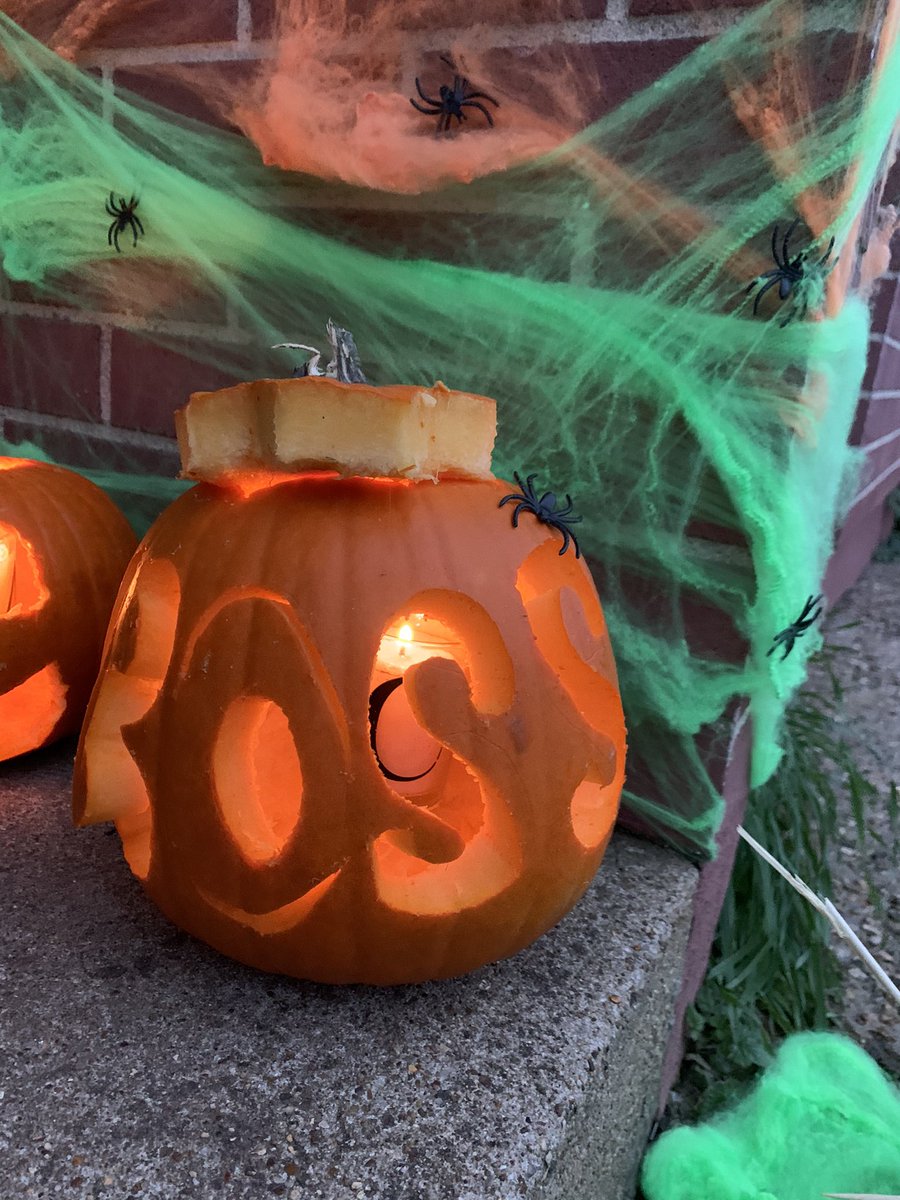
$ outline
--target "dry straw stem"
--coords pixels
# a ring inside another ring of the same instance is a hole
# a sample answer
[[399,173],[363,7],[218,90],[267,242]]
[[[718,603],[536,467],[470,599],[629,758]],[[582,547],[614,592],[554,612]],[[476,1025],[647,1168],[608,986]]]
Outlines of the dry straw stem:
[[[900,991],[829,899],[821,897],[798,877],[789,871],[742,827],[738,825],[738,832],[744,841],[820,913],[826,918],[840,937],[849,943],[850,947],[895,1003],[900,1007]],[[870,1197],[868,1200],[900,1200],[900,1197]],[[867,1200],[864,1197],[856,1200]]]

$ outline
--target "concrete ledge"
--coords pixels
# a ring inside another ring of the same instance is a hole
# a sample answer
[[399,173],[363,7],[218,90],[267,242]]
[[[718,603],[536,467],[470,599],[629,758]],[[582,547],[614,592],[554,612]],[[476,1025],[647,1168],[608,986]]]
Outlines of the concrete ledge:
[[128,872],[111,828],[76,832],[69,827],[70,744],[0,768],[0,1197],[243,1199],[271,1195],[333,1200],[508,1200],[628,1200],[656,1101],[662,1057],[679,986],[697,872],[662,849],[617,834],[595,884],[577,908],[557,928],[519,956],[452,982],[387,990],[330,988],[261,975],[225,959],[171,927],[150,904]]

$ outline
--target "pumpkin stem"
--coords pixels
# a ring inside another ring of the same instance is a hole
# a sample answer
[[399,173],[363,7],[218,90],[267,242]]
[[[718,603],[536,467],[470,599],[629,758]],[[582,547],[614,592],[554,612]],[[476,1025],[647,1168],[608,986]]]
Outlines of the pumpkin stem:
[[303,366],[295,368],[292,377],[324,376],[348,383],[368,383],[366,377],[362,369],[358,350],[352,333],[329,319],[326,326],[327,333],[333,356],[323,371],[320,365],[322,352],[313,347],[297,343],[281,343],[271,347],[297,349],[307,351],[311,356]]
[[325,374],[342,382],[355,383],[366,383],[367,380],[361,366],[359,353],[353,336],[350,331],[335,324],[333,320],[329,319],[326,327],[333,355]]

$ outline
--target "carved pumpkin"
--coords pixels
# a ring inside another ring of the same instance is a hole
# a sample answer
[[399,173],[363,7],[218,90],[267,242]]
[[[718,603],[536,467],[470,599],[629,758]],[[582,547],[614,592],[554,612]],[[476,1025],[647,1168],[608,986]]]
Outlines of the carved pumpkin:
[[84,713],[97,674],[105,631],[116,593],[136,541],[127,521],[102,491],[81,476],[58,467],[24,459],[0,458],[0,761],[28,752],[76,730]]
[[[196,474],[207,449],[209,479],[181,497],[159,520],[139,548],[115,606],[107,652],[77,755],[75,813],[78,823],[116,820],[130,867],[169,919],[230,956],[264,969],[327,982],[404,983],[455,975],[519,950],[559,920],[585,890],[602,857],[616,813],[624,772],[624,727],[615,671],[601,610],[588,571],[547,527],[523,516],[517,529],[497,503],[509,487],[473,465],[442,460],[439,482],[410,478],[422,466],[402,455],[392,479],[297,471],[337,465],[338,453],[307,449],[284,462],[276,407],[284,400],[284,420],[311,421],[321,405],[350,425],[366,404],[420,413],[457,404],[494,422],[493,402],[441,389],[379,389],[318,379],[273,380],[194,397],[180,420],[183,455]],[[248,413],[266,411],[248,446]],[[214,439],[206,422],[217,410],[222,420]],[[431,459],[448,448],[429,440]]]

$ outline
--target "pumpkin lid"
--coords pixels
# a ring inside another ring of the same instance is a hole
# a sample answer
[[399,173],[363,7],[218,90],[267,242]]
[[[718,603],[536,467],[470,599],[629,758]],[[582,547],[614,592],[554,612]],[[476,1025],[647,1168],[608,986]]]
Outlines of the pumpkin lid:
[[491,455],[496,433],[496,403],[489,398],[450,390],[440,381],[429,388],[413,386],[378,387],[313,375],[303,378],[269,379],[247,382],[213,392],[196,392],[175,416],[184,477],[215,482],[246,471],[280,474],[325,470],[337,471],[342,476],[389,477],[414,480],[444,477],[491,479]]

